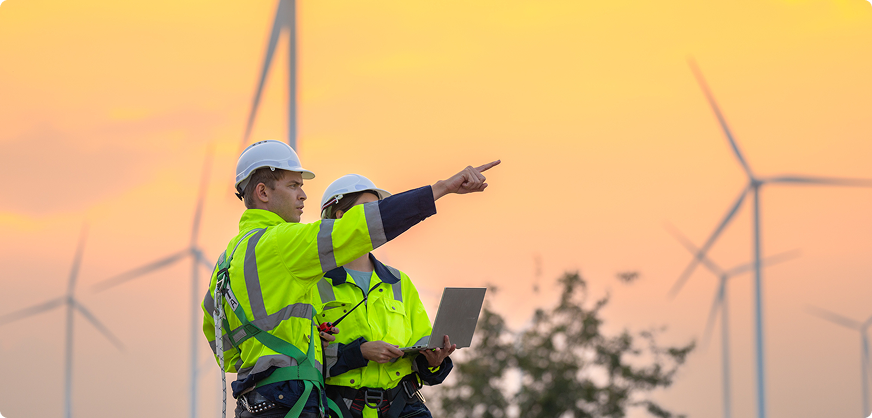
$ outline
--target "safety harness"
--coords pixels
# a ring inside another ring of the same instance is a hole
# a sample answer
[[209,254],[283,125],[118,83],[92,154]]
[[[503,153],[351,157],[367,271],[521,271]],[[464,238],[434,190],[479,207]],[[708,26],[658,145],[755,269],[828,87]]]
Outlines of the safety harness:
[[413,372],[403,378],[397,386],[391,389],[386,389],[363,387],[359,389],[343,386],[327,386],[328,400],[336,401],[342,418],[361,418],[365,406],[379,411],[379,417],[398,418],[406,405],[418,402],[424,403],[425,401],[420,391],[422,385],[416,373]]
[[[250,230],[237,243],[229,257],[226,257],[226,251],[220,255],[217,265],[216,286],[215,290],[213,320],[215,324],[216,350],[222,373],[222,418],[226,416],[226,378],[224,366],[224,349],[222,325],[232,346],[241,353],[239,346],[248,339],[254,338],[265,347],[296,360],[297,365],[277,368],[268,377],[257,382],[255,388],[273,383],[294,380],[302,381],[304,388],[303,393],[284,418],[298,418],[302,411],[313,389],[318,391],[319,408],[323,411],[324,407],[321,394],[324,390],[324,381],[322,372],[316,364],[314,345],[315,338],[314,331],[310,331],[309,346],[305,354],[293,344],[262,330],[249,321],[244,310],[236,298],[232,290],[229,275],[229,268],[234,254],[240,243],[254,233],[265,229]],[[243,324],[232,333],[224,308],[223,301],[225,297],[235,316]],[[333,401],[328,399],[328,407],[338,414],[338,408]]]

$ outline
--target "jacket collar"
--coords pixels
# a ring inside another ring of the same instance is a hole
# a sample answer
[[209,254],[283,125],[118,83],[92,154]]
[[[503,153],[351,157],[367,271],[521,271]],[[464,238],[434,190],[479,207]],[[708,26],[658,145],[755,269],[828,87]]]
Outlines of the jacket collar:
[[[394,284],[400,281],[400,277],[395,276],[385,265],[375,258],[371,252],[368,257],[374,266],[374,271],[381,281],[388,284]],[[346,282],[347,272],[344,267],[341,266],[326,273],[325,272],[325,277],[331,278],[333,286],[336,286]]]
[[277,214],[268,210],[258,209],[247,209],[243,214],[240,220],[239,225],[240,233],[257,228],[263,228],[281,224],[286,222]]

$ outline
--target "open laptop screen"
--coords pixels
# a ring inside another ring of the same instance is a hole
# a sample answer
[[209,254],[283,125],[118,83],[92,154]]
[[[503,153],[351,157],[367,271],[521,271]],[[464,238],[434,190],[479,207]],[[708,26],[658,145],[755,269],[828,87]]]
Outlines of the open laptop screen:
[[451,343],[456,344],[458,349],[470,346],[487,288],[463,288],[445,287],[443,292],[429,340],[419,345],[400,348],[404,352],[416,351],[424,349],[441,347],[444,335],[448,335]]

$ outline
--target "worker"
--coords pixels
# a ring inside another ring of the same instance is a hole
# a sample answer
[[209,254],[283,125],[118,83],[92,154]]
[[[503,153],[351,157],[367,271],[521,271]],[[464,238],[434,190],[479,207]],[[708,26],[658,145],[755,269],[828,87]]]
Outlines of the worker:
[[[436,212],[435,201],[448,194],[464,194],[484,191],[487,186],[483,172],[499,164],[499,160],[474,168],[470,166],[445,180],[350,209],[340,220],[323,220],[308,224],[299,223],[307,196],[303,190],[304,180],[314,179],[314,173],[302,167],[299,158],[291,147],[280,141],[268,140],[252,144],[243,151],[237,162],[235,187],[237,197],[244,201],[246,209],[241,216],[238,234],[232,238],[220,256],[202,305],[204,313],[203,331],[223,371],[236,374],[237,378],[231,385],[233,397],[237,399],[235,416],[240,418],[259,417],[315,418],[324,416],[328,401],[323,391],[322,346],[314,319],[316,298],[315,286],[325,273],[354,260],[389,241]],[[325,334],[323,338],[328,341],[335,337]]]
[[[452,363],[449,356],[456,348],[445,335],[443,347],[406,355],[397,347],[410,347],[429,339],[432,328],[426,311],[412,282],[406,274],[377,260],[371,252],[326,273],[317,285],[321,303],[315,305],[318,311],[317,322],[338,328],[337,344],[331,344],[325,352],[326,364],[326,387],[328,396],[338,407],[345,418],[403,417],[408,418],[431,417],[419,391],[423,383],[433,385],[441,383],[452,369]],[[321,200],[322,220],[341,219],[354,207],[384,199],[392,195],[388,192],[376,187],[372,181],[361,175],[351,174],[339,178],[328,186]]]

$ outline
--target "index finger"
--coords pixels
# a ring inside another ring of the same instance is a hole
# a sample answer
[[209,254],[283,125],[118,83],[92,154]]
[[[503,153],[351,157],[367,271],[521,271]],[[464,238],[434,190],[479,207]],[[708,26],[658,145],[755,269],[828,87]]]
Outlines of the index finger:
[[475,170],[479,172],[483,172],[501,163],[501,160],[497,160],[480,166],[475,168]]

